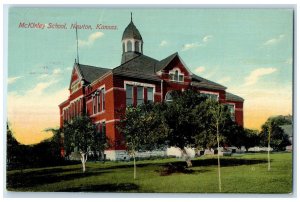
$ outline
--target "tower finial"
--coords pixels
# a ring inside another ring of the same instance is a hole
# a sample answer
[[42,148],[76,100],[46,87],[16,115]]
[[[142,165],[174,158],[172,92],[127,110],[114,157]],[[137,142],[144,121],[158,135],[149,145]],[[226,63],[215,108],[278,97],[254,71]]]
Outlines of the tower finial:
[[[76,36],[77,50],[77,62],[79,65],[79,58],[78,45],[78,37],[77,24],[77,20],[76,22]],[[76,60],[75,58],[75,62],[76,64]]]
[[131,13],[131,23],[132,21],[132,11]]

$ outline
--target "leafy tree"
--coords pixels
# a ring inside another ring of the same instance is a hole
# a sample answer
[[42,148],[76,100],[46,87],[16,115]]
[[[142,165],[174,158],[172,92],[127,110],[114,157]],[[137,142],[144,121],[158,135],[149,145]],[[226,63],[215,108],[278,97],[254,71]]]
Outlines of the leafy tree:
[[61,160],[60,159],[65,155],[61,153],[64,145],[63,144],[63,139],[62,135],[63,133],[61,128],[55,129],[57,128],[49,128],[44,131],[48,132],[52,132],[53,134],[54,135],[50,138],[40,143],[48,143],[47,147],[48,147],[50,153],[52,158]]
[[90,152],[94,152],[98,145],[97,139],[95,139],[96,135],[96,127],[88,116],[80,116],[75,118],[71,121],[65,123],[62,129],[64,141],[64,146],[66,153],[67,156],[71,154],[71,152],[75,151],[75,153],[79,153],[82,164],[82,168],[84,173],[86,170],[86,166],[85,166],[88,156]]
[[259,145],[260,138],[259,133],[260,132],[256,130],[246,129],[245,128],[243,135],[243,140],[242,145],[243,147],[244,145],[247,152],[249,148],[252,147]]
[[199,126],[199,120],[196,119],[195,113],[193,113],[194,109],[202,102],[207,98],[202,97],[199,93],[192,90],[187,90],[183,92],[179,91],[173,91],[171,94],[173,100],[171,102],[167,102],[166,106],[167,106],[164,112],[164,119],[167,125],[170,130],[167,137],[167,142],[168,146],[172,146],[177,147],[181,150],[186,159],[187,165],[188,167],[192,166],[191,160],[186,153],[185,147],[193,147],[195,144],[195,135],[199,133],[199,128],[204,129]]
[[196,129],[197,127],[197,134],[194,136],[195,140],[195,146],[201,148],[210,148],[217,147],[218,143],[216,135],[217,130],[216,129],[216,122],[215,117],[213,113],[213,109],[220,107],[222,108],[223,112],[219,118],[223,120],[219,128],[219,144],[223,146],[230,144],[231,145],[233,141],[235,141],[242,129],[240,128],[231,120],[228,109],[223,105],[211,99],[208,99],[196,106],[193,112],[195,115],[195,119],[197,124]]
[[19,153],[20,145],[18,141],[17,141],[13,135],[13,133],[9,126],[8,122],[7,125],[7,157],[6,159],[8,164],[11,163],[15,163],[19,157]]
[[262,126],[262,130],[260,134],[261,140],[260,145],[263,146],[267,146],[269,141],[270,143],[270,147],[271,147],[276,151],[284,151],[286,146],[290,145],[291,143],[288,136],[280,126],[292,122],[288,121],[283,120],[280,116],[278,117],[272,117],[267,120]]
[[159,145],[163,143],[164,137],[168,132],[168,128],[167,127],[162,120],[162,116],[159,112],[160,104],[151,104],[150,103],[146,104],[138,105],[137,107],[129,106],[126,109],[125,114],[122,118],[118,126],[118,129],[122,135],[123,133],[126,143],[126,147],[129,154],[133,157],[134,171],[134,179],[136,179],[136,152],[140,150],[150,149],[155,149],[159,147]]

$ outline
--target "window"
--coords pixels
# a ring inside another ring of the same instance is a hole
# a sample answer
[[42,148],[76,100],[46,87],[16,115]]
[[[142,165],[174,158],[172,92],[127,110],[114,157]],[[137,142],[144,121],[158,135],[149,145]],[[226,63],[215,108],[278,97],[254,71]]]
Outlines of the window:
[[152,103],[154,101],[153,99],[154,95],[153,97],[154,94],[153,89],[152,87],[148,87],[147,90],[147,101]]
[[104,122],[102,122],[102,126],[101,133],[102,138],[106,137],[106,123]]
[[207,93],[201,92],[201,95],[208,98],[209,99],[213,100],[218,101],[218,96],[219,98],[218,94],[211,93]]
[[123,49],[123,52],[125,52],[125,45],[124,41],[122,45]]
[[126,104],[127,106],[132,105],[133,105],[133,87],[132,85],[128,85],[127,83],[126,88]]
[[135,43],[135,51],[138,52],[139,52],[139,42],[137,40]]
[[138,86],[137,89],[137,105],[143,104],[144,102],[143,96],[144,98],[143,94],[143,90],[144,88],[140,86]]
[[174,80],[176,81],[180,80],[177,78],[179,77],[177,69],[175,72],[175,76]]
[[175,71],[174,69],[170,71],[169,72],[169,77],[170,81],[183,82],[184,80],[184,74],[180,72],[180,71],[177,67]]
[[235,104],[226,104],[227,108],[228,109],[232,120],[235,121],[235,109],[233,108],[235,108],[234,105]]
[[182,82],[184,81],[184,76],[183,75],[179,75],[179,81]]
[[100,99],[101,99],[100,96],[101,96],[98,92],[97,97],[97,102],[98,112],[100,112],[101,107],[100,106],[100,102],[101,104]]
[[127,52],[130,51],[132,51],[132,43],[133,42],[129,41],[127,43]]
[[173,81],[175,80],[175,76],[174,73],[169,73],[169,79]]
[[102,104],[102,111],[105,110],[105,90],[103,87],[101,90]]
[[97,113],[96,112],[96,98],[93,96],[92,100],[93,98],[93,114]]
[[169,102],[167,101],[173,101],[173,98],[171,94],[172,94],[172,91],[168,91],[165,96],[165,101]]

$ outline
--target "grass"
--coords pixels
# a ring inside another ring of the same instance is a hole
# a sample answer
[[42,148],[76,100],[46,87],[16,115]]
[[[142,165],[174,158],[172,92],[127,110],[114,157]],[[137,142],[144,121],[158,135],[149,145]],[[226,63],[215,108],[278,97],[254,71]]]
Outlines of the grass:
[[[110,192],[171,193],[218,193],[217,159],[213,156],[205,156],[193,160],[193,167],[188,169],[184,168],[185,162],[179,159],[174,158],[170,159],[147,160],[137,161],[137,179],[133,181],[133,169],[132,162],[108,162],[104,163],[96,162],[87,162],[87,173],[82,173],[81,164],[64,166],[7,171],[7,190],[12,191],[56,192]],[[227,193],[292,193],[292,153],[273,153],[271,156],[271,171],[267,171],[267,158],[266,154],[247,154],[238,156],[221,158],[222,192]]]

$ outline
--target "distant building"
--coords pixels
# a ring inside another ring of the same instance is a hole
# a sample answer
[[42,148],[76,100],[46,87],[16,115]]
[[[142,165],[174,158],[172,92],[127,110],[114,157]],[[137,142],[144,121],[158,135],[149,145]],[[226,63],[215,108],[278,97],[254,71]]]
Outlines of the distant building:
[[124,108],[128,105],[135,106],[147,102],[161,102],[172,99],[171,94],[172,90],[181,90],[194,89],[201,93],[219,101],[221,103],[228,105],[232,117],[238,124],[243,126],[243,99],[226,91],[226,87],[198,76],[192,73],[177,52],[169,56],[162,60],[157,60],[143,54],[143,38],[131,19],[131,21],[124,31],[122,38],[122,47],[123,51],[120,65],[112,69],[98,67],[81,64],[75,62],[72,72],[69,89],[70,93],[68,99],[59,105],[60,113],[60,126],[62,127],[64,121],[68,121],[77,116],[85,113],[91,117],[102,135],[106,135],[113,144],[105,153],[107,158],[113,160],[122,159],[125,154],[125,146],[124,138],[121,136],[116,127],[117,123],[120,119],[120,114],[118,110]]

